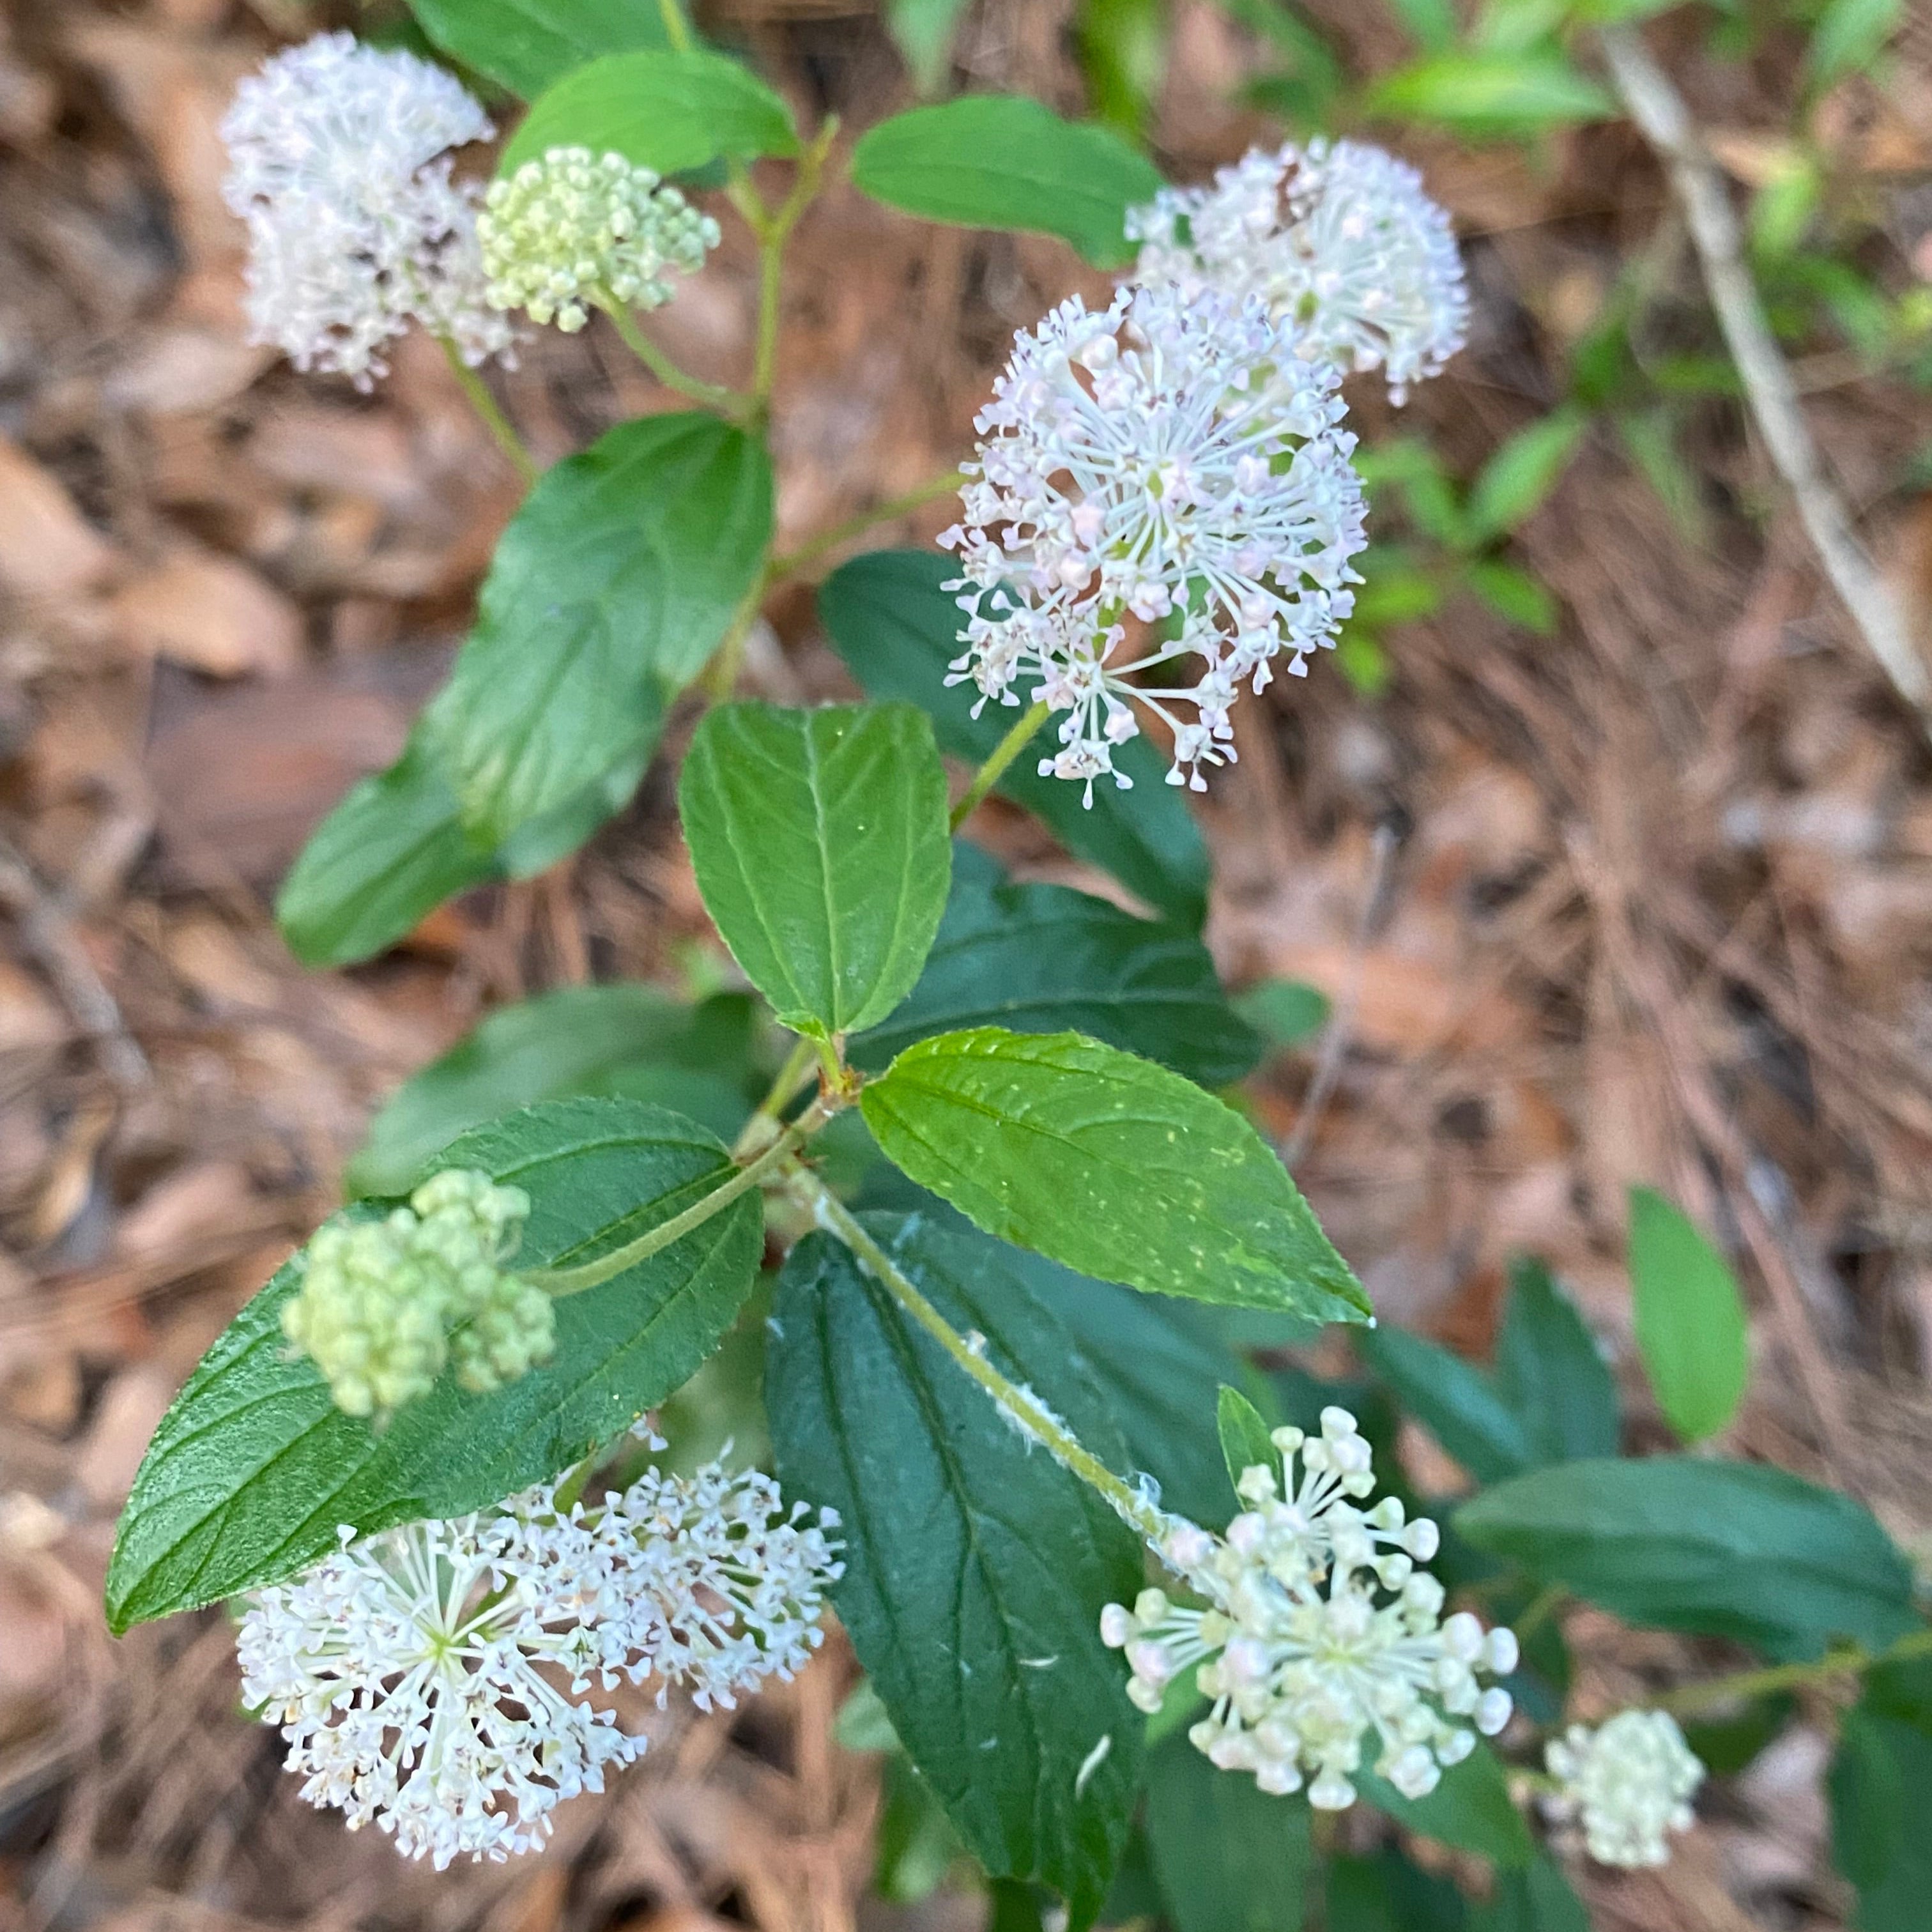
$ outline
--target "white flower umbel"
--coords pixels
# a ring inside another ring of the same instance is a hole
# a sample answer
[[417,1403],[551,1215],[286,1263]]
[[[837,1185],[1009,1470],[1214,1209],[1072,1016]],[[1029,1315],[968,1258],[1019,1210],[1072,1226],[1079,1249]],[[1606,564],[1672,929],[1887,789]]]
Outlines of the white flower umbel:
[[484,1519],[475,1516],[388,1531],[358,1542],[344,1528],[342,1548],[293,1583],[262,1590],[249,1604],[238,1640],[244,1701],[281,1728],[290,1746],[286,1768],[304,1777],[302,1795],[318,1806],[340,1808],[352,1829],[374,1821],[409,1857],[429,1856],[440,1870],[459,1853],[499,1860],[543,1844],[556,1804],[581,1790],[602,1790],[604,1767],[628,1762],[644,1748],[610,1716],[566,1696],[552,1679],[575,1676],[582,1646],[580,1612],[537,1564],[508,1573]]
[[1413,383],[1436,374],[1466,339],[1469,302],[1449,217],[1426,194],[1416,170],[1384,151],[1366,144],[1318,138],[1304,148],[1291,143],[1272,153],[1257,150],[1219,172],[1210,187],[1163,190],[1152,204],[1130,214],[1128,233],[1144,242],[1136,274],[1143,284],[1216,287],[1238,296],[1258,296],[1274,314],[1302,324],[1309,350],[1357,371],[1382,368],[1394,402],[1402,404]]
[[478,226],[489,300],[499,309],[524,308],[539,325],[554,322],[567,333],[584,327],[591,305],[614,302],[649,308],[669,301],[674,292],[672,272],[694,272],[721,238],[716,221],[690,206],[678,189],[662,184],[658,175],[611,152],[597,158],[587,148],[557,147],[490,184]]
[[1694,1818],[1689,1801],[1704,1779],[1706,1768],[1690,1749],[1676,1720],[1661,1711],[1625,1710],[1594,1729],[1577,1724],[1546,1745],[1546,1765],[1560,1789],[1544,1803],[1546,1810],[1558,1822],[1580,1825],[1589,1855],[1603,1864],[1629,1868],[1661,1866],[1670,1856],[1669,1834],[1688,1830]]
[[384,346],[416,321],[443,338],[472,366],[512,347],[509,323],[487,304],[476,226],[478,189],[452,178],[450,150],[488,136],[494,130],[480,106],[448,73],[404,51],[373,48],[340,32],[322,34],[274,58],[241,84],[221,128],[230,163],[223,188],[229,206],[248,224],[247,307],[254,339],[280,348],[299,368],[348,374],[363,389],[385,372]]
[[1220,1538],[1190,1523],[1176,1522],[1155,1546],[1156,1555],[1204,1603],[1182,1606],[1158,1588],[1143,1592],[1132,1608],[1108,1605],[1100,1624],[1103,1640],[1126,1652],[1130,1699],[1142,1710],[1158,1710],[1172,1681],[1190,1666],[1213,1708],[1188,1735],[1218,1768],[1252,1774],[1263,1791],[1283,1795],[1304,1788],[1317,1809],[1341,1810],[1354,1802],[1366,1737],[1376,1735],[1372,1768],[1406,1796],[1421,1797],[1474,1748],[1477,1734],[1496,1735],[1511,1714],[1509,1694],[1478,1679],[1514,1670],[1518,1647],[1508,1630],[1486,1630],[1467,1612],[1442,1618],[1445,1593],[1436,1578],[1414,1569],[1438,1548],[1436,1526],[1424,1518],[1406,1522],[1399,1501],[1388,1498],[1365,1513],[1354,1505],[1374,1488],[1370,1454],[1347,1411],[1328,1408],[1318,1439],[1292,1429],[1274,1432],[1282,1469],[1259,1465],[1244,1470],[1238,1490],[1250,1506]]
[[774,1674],[788,1681],[821,1642],[825,1590],[843,1571],[836,1558],[836,1513],[785,1506],[775,1480],[755,1469],[730,1473],[714,1461],[686,1478],[648,1472],[624,1492],[606,1493],[600,1508],[559,1514],[552,1493],[538,1490],[515,1504],[530,1548],[573,1568],[603,1681],[658,1679],[660,1705],[673,1684],[686,1689],[700,1708],[730,1707]]
[[[1244,679],[1262,688],[1278,655],[1297,676],[1352,608],[1351,557],[1363,547],[1363,502],[1333,369],[1306,358],[1295,327],[1272,320],[1259,300],[1235,301],[1211,289],[1125,290],[1099,313],[1074,297],[1024,334],[976,424],[982,441],[962,494],[964,515],[940,541],[959,554],[962,576],[952,584],[967,620],[950,682],[973,681],[985,699],[1017,706],[1020,683],[1063,718],[1059,754],[1041,761],[1040,772],[1084,782],[1112,773],[1114,749],[1138,730],[1135,704],[1160,716],[1174,736],[1172,782],[1204,788],[1198,767],[1233,758],[1228,712]],[[1197,656],[1202,666],[1190,686],[1168,668]],[[1143,641],[1129,644],[1130,619]]]

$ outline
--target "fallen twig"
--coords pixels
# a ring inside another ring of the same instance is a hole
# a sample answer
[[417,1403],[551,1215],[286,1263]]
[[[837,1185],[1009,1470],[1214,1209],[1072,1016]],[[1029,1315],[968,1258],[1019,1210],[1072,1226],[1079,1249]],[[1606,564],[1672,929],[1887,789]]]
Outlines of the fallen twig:
[[1738,225],[1722,176],[1704,148],[1681,95],[1633,28],[1609,26],[1599,36],[1611,75],[1633,121],[1663,164],[1686,220],[1714,308],[1772,460],[1792,494],[1802,524],[1832,584],[1893,688],[1932,737],[1932,676],[1912,641],[1904,612],[1857,536],[1841,497],[1826,475],[1800,407],[1791,374],[1771,331],[1743,254]]

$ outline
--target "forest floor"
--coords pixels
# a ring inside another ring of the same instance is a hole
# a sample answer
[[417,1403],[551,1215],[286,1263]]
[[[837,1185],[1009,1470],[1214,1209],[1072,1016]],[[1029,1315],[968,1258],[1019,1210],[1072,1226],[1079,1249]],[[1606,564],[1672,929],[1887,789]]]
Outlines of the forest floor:
[[[374,1103],[494,1005],[560,983],[624,975],[684,984],[716,970],[660,760],[631,810],[556,872],[454,902],[374,964],[316,976],[288,957],[268,908],[306,832],[356,777],[388,763],[448,662],[518,487],[430,346],[412,340],[374,395],[298,376],[244,340],[238,227],[220,205],[217,122],[238,74],[322,14],[293,0],[14,0],[0,32],[0,1932],[248,1932],[255,1928],[809,1932],[908,1922],[865,1898],[877,1781],[830,1731],[853,1667],[842,1650],[740,1714],[652,1714],[660,1744],[610,1797],[568,1806],[550,1856],[434,1876],[300,1803],[272,1734],[238,1714],[229,1628],[214,1612],[109,1639],[98,1604],[112,1522],[154,1421],[218,1328],[326,1212]],[[1600,429],[1513,553],[1562,600],[1553,637],[1513,629],[1466,597],[1388,635],[1391,682],[1367,703],[1327,662],[1240,707],[1240,758],[1201,806],[1218,866],[1210,942],[1231,984],[1288,975],[1334,998],[1334,1077],[1297,1172],[1384,1313],[1481,1356],[1512,1253],[1545,1256],[1611,1348],[1641,1433],[1662,1440],[1634,1362],[1622,1224],[1628,1184],[1660,1185],[1733,1245],[1752,1304],[1757,1375],[1730,1446],[1852,1490],[1909,1545],[1932,1532],[1932,758],[1832,598],[1740,412],[1720,402],[1687,417],[1694,500],[1672,513]],[[1058,244],[920,226],[837,189],[810,216],[792,256],[775,439],[784,548],[955,464],[1010,337],[1071,289],[1105,286]],[[1408,144],[1463,236],[1477,306],[1472,346],[1408,410],[1460,473],[1562,394],[1568,358],[1626,262],[1646,261],[1665,329],[1706,330],[1699,284],[1657,170],[1628,127],[1612,123],[1520,150]],[[1724,1791],[1664,1874],[1580,1876],[1603,1932],[1793,1932],[1844,1924],[1820,1786],[1829,1726],[1814,1712]],[[1809,418],[1922,633],[1932,590],[1932,501],[1896,484],[1931,428],[1922,398],[1823,355],[1799,368]],[[904,97],[897,62],[862,0],[736,0],[721,14],[803,110],[866,125]],[[546,460],[669,398],[598,331],[540,344],[500,392]],[[1252,51],[1216,10],[1185,4],[1156,134],[1169,172],[1192,179],[1268,133],[1224,104]],[[1932,20],[1920,16],[1890,102],[1853,82],[1820,110],[1823,139],[1879,193],[1932,175]],[[963,50],[976,82],[1076,103],[1060,0],[982,0]],[[1789,62],[1714,66],[1683,44],[1674,68],[1741,180],[1788,116]],[[752,264],[730,242],[658,324],[700,374],[733,376],[749,352]],[[849,692],[802,591],[779,599],[748,656],[748,684],[788,700]],[[1585,1616],[1574,1624],[1587,1701],[1676,1654]],[[998,806],[974,826],[1028,875],[1096,883]],[[1262,1083],[1268,1125],[1296,1130],[1320,1049],[1279,1057]],[[1396,56],[1375,10],[1317,1],[1364,71]],[[939,506],[868,541],[925,542],[948,518]],[[912,1915],[932,1927],[972,1924],[972,1902],[941,1899]]]

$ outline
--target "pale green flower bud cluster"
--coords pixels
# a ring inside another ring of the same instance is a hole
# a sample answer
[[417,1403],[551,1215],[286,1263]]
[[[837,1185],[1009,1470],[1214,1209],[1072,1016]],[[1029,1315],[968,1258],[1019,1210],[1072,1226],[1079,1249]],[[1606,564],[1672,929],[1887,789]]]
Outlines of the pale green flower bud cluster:
[[524,308],[540,326],[554,322],[567,333],[584,327],[591,304],[610,299],[633,307],[655,308],[672,296],[670,271],[695,272],[721,238],[718,226],[650,170],[610,152],[597,158],[586,148],[560,146],[490,185],[478,223],[489,302],[499,309]]
[[531,1205],[522,1190],[497,1186],[479,1172],[451,1169],[435,1174],[416,1190],[409,1204],[376,1221],[326,1224],[310,1241],[301,1290],[284,1306],[281,1324],[287,1339],[320,1369],[340,1408],[352,1415],[381,1419],[429,1390],[448,1366],[466,1390],[484,1393],[514,1380],[555,1352],[554,1313],[549,1296],[505,1270]]

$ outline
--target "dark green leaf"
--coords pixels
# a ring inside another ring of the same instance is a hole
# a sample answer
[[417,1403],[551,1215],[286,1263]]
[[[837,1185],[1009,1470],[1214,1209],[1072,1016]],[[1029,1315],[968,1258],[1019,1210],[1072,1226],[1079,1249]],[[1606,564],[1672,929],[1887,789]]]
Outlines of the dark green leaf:
[[1466,507],[1467,525],[1472,542],[1484,543],[1517,529],[1546,499],[1558,482],[1590,425],[1588,413],[1576,405],[1567,405],[1536,421],[1510,437],[1490,456],[1472,486]]
[[1146,1828],[1156,1872],[1176,1932],[1301,1932],[1308,1881],[1314,1864],[1310,1810],[1304,1798],[1274,1797],[1262,1792],[1250,1778],[1220,1771],[1181,1736],[1166,1740],[1148,1760]]
[[1119,135],[1098,124],[1066,122],[1036,100],[1017,95],[980,94],[908,111],[875,125],[860,140],[852,158],[855,184],[876,199],[925,218],[975,227],[1040,232],[1061,236],[1098,267],[1118,267],[1132,260],[1135,248],[1125,236],[1124,220],[1129,209],[1152,200],[1162,184],[1157,170]]
[[1496,1346],[1494,1382],[1502,1400],[1520,1420],[1535,1462],[1615,1456],[1620,1436],[1618,1405],[1614,1381],[1594,1338],[1571,1301],[1540,1262],[1520,1258],[1510,1268],[1510,1293]]
[[902,1751],[896,1749],[883,1769],[883,1808],[875,1833],[873,1887],[881,1898],[904,1904],[915,1904],[934,1892],[955,1866],[969,1856],[934,1796]]
[[428,36],[444,52],[528,100],[569,71],[599,55],[665,45],[666,34],[658,0],[410,0],[411,10]]
[[750,1005],[741,995],[721,995],[696,1010],[649,986],[632,983],[564,987],[492,1012],[455,1046],[403,1084],[379,1112],[344,1180],[352,1195],[400,1195],[407,1191],[431,1159],[462,1131],[520,1107],[571,1096],[614,1093],[671,1107],[722,1135],[734,1134],[748,1109],[730,1076],[743,1072],[749,1040]]
[[1473,1932],[1592,1932],[1588,1914],[1560,1869],[1546,1854],[1540,1854],[1522,1870],[1499,1873],[1492,1898],[1486,1905],[1477,1908],[1472,1921]]
[[[1046,1456],[1030,1453],[988,1400],[834,1240],[814,1234],[794,1248],[784,1271],[771,1325],[766,1390],[780,1474],[788,1493],[837,1508],[844,1520],[845,1574],[833,1594],[841,1618],[902,1741],[964,1841],[993,1876],[1038,1880],[1064,1893],[1076,1927],[1093,1922],[1130,1826],[1144,1722],[1126,1701],[1119,1661],[1100,1642],[1096,1619],[1106,1601],[1130,1600],[1142,1575],[1136,1540],[1100,1501]],[[1078,1372],[1066,1334],[982,1246],[960,1244],[916,1217],[874,1216],[868,1227],[955,1326],[985,1335],[991,1360],[1040,1391],[1100,1453],[1121,1454],[1097,1394]]]
[[[958,574],[953,560],[928,551],[893,550],[869,553],[842,566],[820,587],[818,606],[830,640],[859,683],[872,698],[912,701],[931,712],[942,751],[976,765],[992,753],[1012,720],[991,704],[974,718],[974,692],[945,687],[950,662],[959,654],[960,611],[942,584]],[[1098,788],[1090,810],[1083,807],[1082,788],[1036,774],[1036,760],[1022,756],[1001,779],[999,792],[1036,813],[1070,850],[1108,870],[1156,910],[1197,931],[1204,920],[1210,866],[1204,845],[1178,791],[1166,785],[1163,762],[1145,740],[1133,740],[1116,750],[1115,766],[1133,781],[1130,790]]]
[[472,844],[460,824],[455,793],[418,736],[394,766],[357,784],[311,836],[284,882],[277,901],[276,916],[290,950],[304,963],[315,968],[338,964],[364,958],[392,944],[446,898],[501,874],[491,848]]
[[1264,981],[1238,995],[1233,1003],[1236,1011],[1252,1026],[1258,1029],[1272,1047],[1280,1048],[1299,1046],[1312,1039],[1327,1023],[1331,1006],[1327,995],[1317,987],[1295,981],[1277,979]]
[[1355,1776],[1364,1796],[1410,1832],[1482,1856],[1505,1868],[1525,1866],[1535,1854],[1535,1843],[1510,1796],[1502,1763],[1487,1743],[1479,1742],[1471,1756],[1444,1772],[1435,1790],[1419,1800],[1406,1798],[1373,1773],[1365,1770]]
[[1383,1324],[1354,1338],[1365,1360],[1394,1389],[1404,1407],[1427,1426],[1450,1454],[1481,1483],[1493,1482],[1519,1473],[1536,1460],[1522,1419],[1507,1404],[1483,1371],[1432,1342],[1390,1324]]
[[925,1040],[908,1048],[861,1096],[864,1117],[882,1151],[914,1180],[950,1201],[985,1231],[1095,1276],[1157,1292],[1358,1322],[1369,1309],[1365,1295],[1276,1156],[1243,1118],[1178,1075],[1075,1034],[1031,1036],[985,1028]]
[[798,152],[798,140],[784,102],[740,62],[710,51],[655,50],[611,54],[575,69],[544,90],[506,149],[496,170],[500,177],[556,146],[581,146],[596,154],[613,151],[663,176],[695,171],[723,157],[789,156]]
[[1928,1891],[1932,1891],[1932,1842],[1921,1826],[1928,1792],[1932,1792],[1932,1736],[1896,1719],[1875,1714],[1862,1705],[1845,1714],[1838,1750],[1828,1776],[1834,1863],[1859,1893],[1853,1921],[1859,1932],[1923,1932]]
[[[637,1267],[557,1304],[557,1352],[551,1361],[493,1395],[469,1396],[447,1379],[377,1433],[337,1409],[311,1363],[290,1355],[280,1328],[280,1306],[298,1286],[300,1258],[284,1267],[218,1339],[154,1433],[120,1525],[106,1589],[110,1622],[116,1630],[290,1576],[335,1548],[339,1523],[367,1532],[400,1522],[463,1514],[551,1475],[624,1428],[683,1383],[720,1340],[752,1285],[761,1250],[762,1216],[756,1195],[747,1195]],[[528,1264],[575,1264],[608,1252],[693,1204],[731,1170],[716,1138],[663,1109],[633,1102],[578,1100],[532,1108],[464,1136],[446,1150],[440,1165],[478,1168],[525,1190],[533,1203],[520,1253]]]
[[1250,1400],[1236,1388],[1223,1384],[1218,1390],[1216,1407],[1217,1433],[1230,1483],[1238,1486],[1246,1468],[1258,1465],[1276,1472],[1280,1456],[1270,1441],[1269,1425]]
[[1868,1511],[1852,1499],[1766,1466],[1660,1456],[1636,1461],[1579,1460],[1534,1471],[1484,1492],[1456,1511],[1455,1528],[1472,1544],[1635,1624],[1732,1637],[1782,1660],[1814,1658],[1842,1638],[1879,1651],[1917,1625],[1910,1568]]
[[1327,1872],[1325,1932],[1462,1932],[1467,1922],[1467,1906],[1453,1884],[1424,1872],[1393,1850],[1385,1849],[1370,1858],[1343,1858],[1332,1861]]
[[738,962],[788,1028],[829,1039],[876,1024],[896,1009],[918,979],[946,904],[951,861],[945,775],[926,714],[909,706],[832,706],[808,712],[745,702],[713,709],[700,723],[686,757],[679,788],[683,827],[704,903]]
[[1602,86],[1577,69],[1558,49],[1516,52],[1465,50],[1430,56],[1382,77],[1370,88],[1366,104],[1372,112],[1384,117],[1432,123],[1474,135],[1519,134],[1608,118],[1616,112],[1615,102]]
[[478,625],[424,721],[424,734],[457,787],[464,818],[480,843],[493,845],[580,794],[586,779],[656,735],[669,703],[704,664],[755,578],[770,531],[772,479],[760,444],[706,412],[655,416],[622,424],[544,475],[503,535],[481,595]]
[[1660,1406],[1674,1431],[1686,1442],[1697,1442],[1726,1427],[1733,1415],[1749,1379],[1750,1363],[1748,1323],[1735,1278],[1722,1257],[1681,1210],[1650,1189],[1630,1190],[1629,1254],[1638,1347]]
[[1796,1708],[1794,1699],[1786,1694],[1760,1697],[1742,1706],[1734,1715],[1684,1722],[1682,1727],[1688,1747],[1713,1777],[1730,1777],[1742,1772],[1786,1726]]
[[1210,956],[1192,932],[1138,919],[1106,902],[1062,886],[1009,883],[974,847],[956,849],[952,896],[920,980],[890,1020],[852,1043],[851,1060],[866,1071],[880,1070],[905,1046],[933,1034],[993,1023],[1022,1032],[1080,1031],[1168,1066],[1205,1085],[1229,1084],[1252,1070],[1260,1046],[1252,1029],[1230,1008]]

